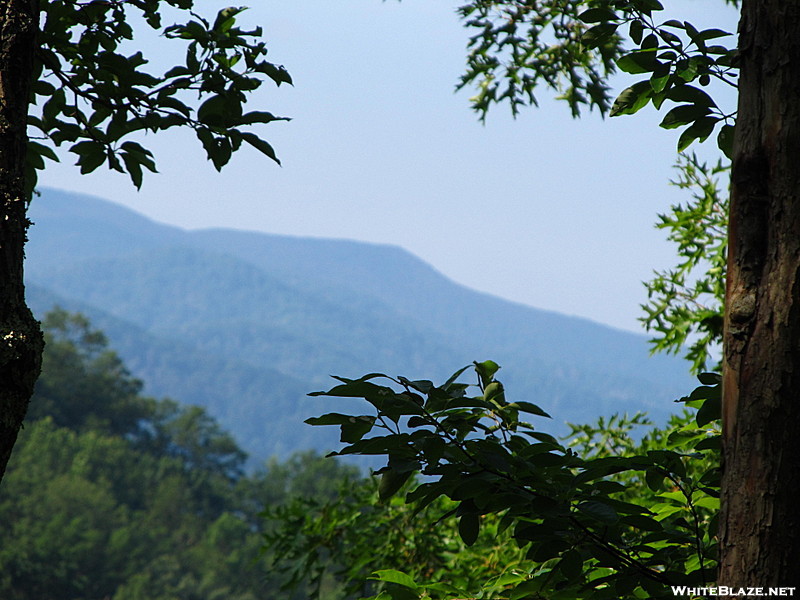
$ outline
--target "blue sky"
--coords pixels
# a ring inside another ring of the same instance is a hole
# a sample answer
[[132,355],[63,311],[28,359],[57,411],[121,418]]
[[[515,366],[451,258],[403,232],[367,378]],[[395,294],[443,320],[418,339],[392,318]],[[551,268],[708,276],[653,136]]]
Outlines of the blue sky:
[[[638,305],[646,300],[642,281],[673,262],[674,252],[654,226],[657,214],[685,197],[669,185],[678,133],[657,128],[661,116],[651,109],[634,116],[603,120],[595,113],[573,121],[565,105],[551,100],[549,91],[540,92],[541,105],[512,120],[506,107],[495,107],[484,126],[469,108],[470,91],[453,92],[463,68],[467,35],[453,12],[458,3],[440,0],[340,0],[261,0],[240,19],[247,25],[263,25],[271,60],[288,67],[296,86],[261,90],[253,108],[293,117],[291,122],[270,124],[261,131],[282,158],[282,168],[246,149],[219,175],[207,161],[191,135],[175,134],[144,140],[156,155],[160,174],[147,176],[138,194],[124,177],[104,170],[83,177],[67,162],[48,169],[39,180],[42,185],[99,195],[130,207],[154,219],[188,228],[223,227],[304,236],[344,238],[401,245],[461,284],[533,306],[581,316],[626,329],[640,330]],[[735,30],[735,13],[719,0],[680,0],[674,11],[702,24]],[[162,54],[163,40],[145,39],[142,48]],[[216,4],[205,0],[199,5],[212,13]],[[622,90],[629,81],[622,76],[614,82]],[[713,157],[709,142],[699,149]]]

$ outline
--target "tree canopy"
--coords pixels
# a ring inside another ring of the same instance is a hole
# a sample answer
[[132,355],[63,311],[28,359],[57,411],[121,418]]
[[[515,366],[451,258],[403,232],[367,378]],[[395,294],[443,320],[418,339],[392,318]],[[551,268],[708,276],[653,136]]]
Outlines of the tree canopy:
[[285,579],[258,560],[265,526],[259,515],[266,507],[276,510],[302,496],[307,502],[324,502],[334,497],[342,482],[362,479],[358,469],[326,461],[310,452],[243,472],[245,456],[232,439],[203,409],[141,395],[142,383],[133,378],[102,335],[83,316],[56,309],[43,320],[48,343],[42,372],[25,426],[0,490],[0,596],[13,600],[79,600],[109,598],[116,600],[169,600],[175,598],[304,598],[305,580],[292,597],[278,591]]
[[[378,498],[387,503],[400,490],[409,506],[412,538],[453,519],[457,525],[434,534],[435,540],[417,540],[425,549],[419,557],[398,558],[402,543],[390,543],[395,552],[362,549],[358,566],[367,560],[375,572],[369,577],[385,584],[374,589],[375,599],[442,598],[478,596],[489,598],[673,598],[673,586],[705,587],[714,582],[717,556],[716,515],[719,504],[719,375],[702,374],[703,385],[682,400],[698,412],[674,418],[666,429],[654,429],[639,442],[628,431],[643,419],[616,416],[595,426],[574,426],[568,445],[523,419],[549,417],[536,404],[507,398],[501,382],[494,378],[499,366],[489,360],[473,365],[478,383],[469,386],[458,379],[467,369],[458,370],[444,385],[374,374],[356,380],[340,379],[340,384],[320,395],[363,398],[373,410],[365,414],[330,413],[307,421],[313,425],[337,425],[345,446],[337,455],[357,454],[387,456],[387,463],[375,473],[380,475]],[[462,556],[452,544],[456,532],[465,546],[474,548],[477,556],[498,555],[491,565],[476,569],[471,551]],[[373,540],[384,521],[373,518],[359,526],[374,533],[359,535]],[[359,527],[358,520],[333,517],[333,521]],[[415,472],[423,477],[407,486]],[[348,573],[357,580],[358,570]]]

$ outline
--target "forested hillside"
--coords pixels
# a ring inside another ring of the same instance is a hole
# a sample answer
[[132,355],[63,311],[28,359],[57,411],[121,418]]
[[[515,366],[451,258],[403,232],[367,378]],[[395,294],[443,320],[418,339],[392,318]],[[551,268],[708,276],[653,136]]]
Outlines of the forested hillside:
[[128,210],[99,199],[47,190],[31,206],[34,227],[28,250],[27,272],[32,307],[41,315],[56,304],[87,313],[104,329],[134,372],[148,383],[148,392],[202,405],[230,431],[250,453],[262,457],[310,446],[325,451],[337,442],[329,433],[312,432],[300,422],[329,408],[304,395],[328,385],[328,375],[358,376],[369,370],[444,378],[463,365],[489,357],[503,365],[506,384],[517,396],[536,401],[562,421],[584,422],[604,413],[644,410],[662,421],[690,382],[684,363],[669,357],[649,357],[646,337],[615,330],[592,322],[515,304],[459,286],[401,248],[345,241],[296,238],[225,230],[187,231],[154,223]]
[[[312,502],[335,498],[341,485],[361,477],[356,469],[322,459],[312,453],[297,454],[281,463],[272,461],[248,476],[243,473],[245,454],[226,431],[201,408],[141,396],[142,383],[131,376],[118,356],[108,348],[104,335],[93,328],[84,317],[61,311],[49,314],[45,322],[47,341],[44,369],[23,430],[0,490],[0,598],[7,600],[134,600],[213,599],[240,600],[306,598],[303,585],[292,595],[279,589],[285,578],[268,568],[269,555],[259,558],[264,527],[260,512],[269,507],[275,509],[299,497]],[[324,589],[327,598],[337,597],[332,579]]]

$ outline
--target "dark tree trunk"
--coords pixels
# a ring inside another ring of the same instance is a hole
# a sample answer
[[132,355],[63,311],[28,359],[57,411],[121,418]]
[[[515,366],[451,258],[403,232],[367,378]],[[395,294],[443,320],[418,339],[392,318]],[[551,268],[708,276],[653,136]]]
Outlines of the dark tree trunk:
[[22,422],[40,370],[43,342],[39,326],[25,304],[23,278],[24,245],[29,222],[26,216],[29,199],[25,182],[25,157],[27,142],[27,121],[39,12],[37,0],[0,0],[0,478],[4,472]]
[[800,0],[743,0],[740,28],[741,75],[732,177],[723,392],[724,468],[720,525],[721,564],[718,584],[728,586],[800,586],[800,513],[797,500],[800,487],[800,253]]

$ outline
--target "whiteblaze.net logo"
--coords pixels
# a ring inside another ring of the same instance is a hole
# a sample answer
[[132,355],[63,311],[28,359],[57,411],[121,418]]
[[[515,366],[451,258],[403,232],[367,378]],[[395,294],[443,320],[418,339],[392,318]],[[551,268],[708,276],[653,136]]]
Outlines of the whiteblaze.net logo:
[[671,586],[672,592],[676,597],[698,598],[699,597],[733,597],[750,598],[771,597],[789,597],[795,595],[796,587],[731,587],[727,586],[707,587]]

